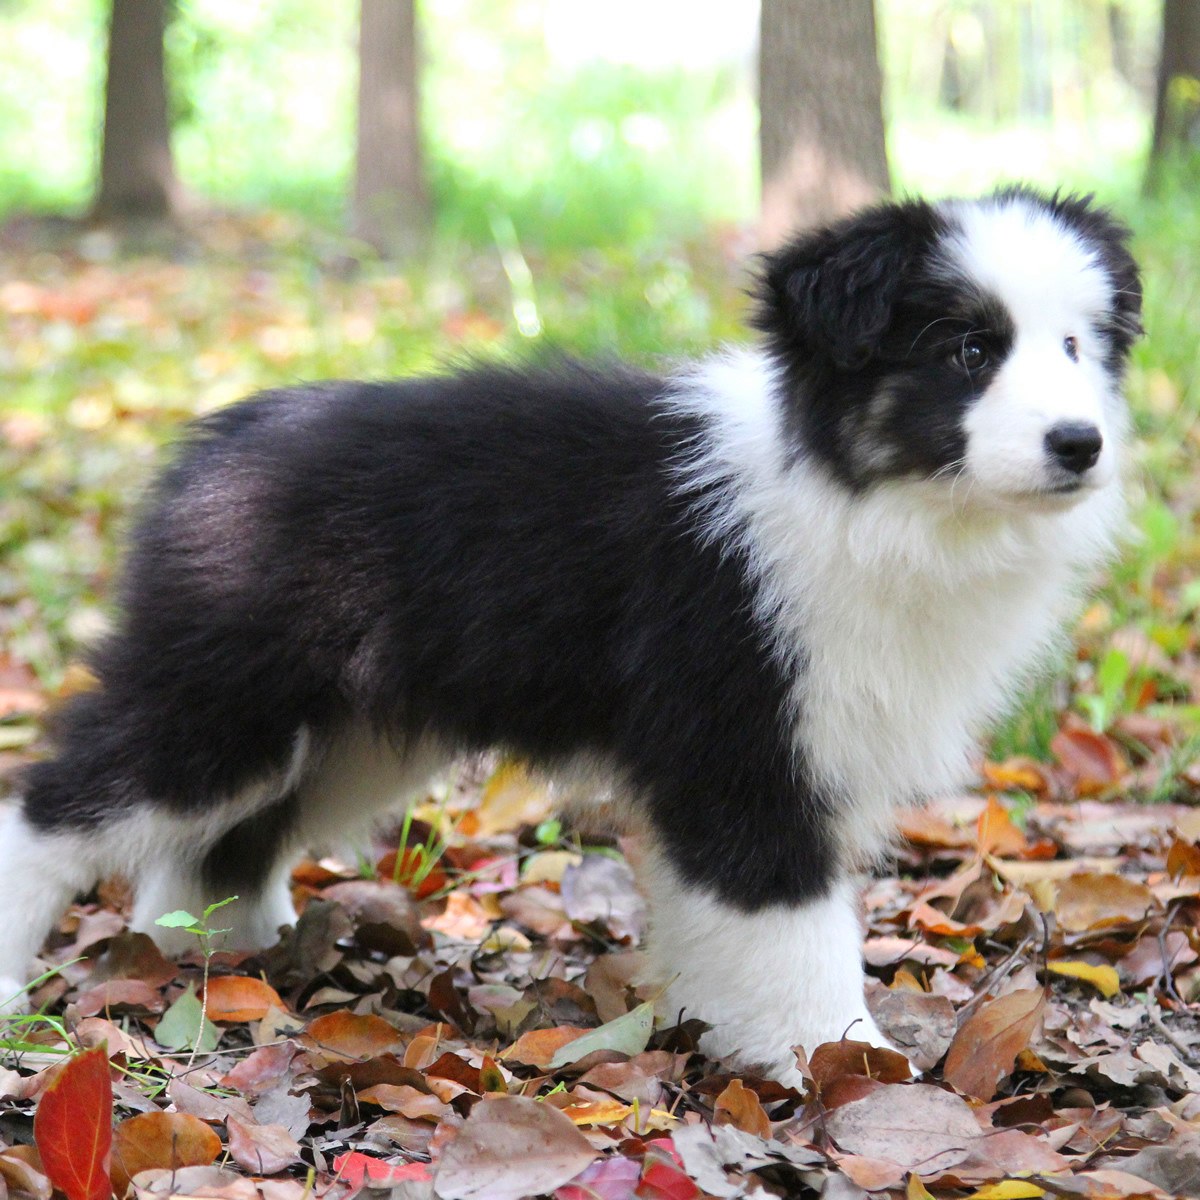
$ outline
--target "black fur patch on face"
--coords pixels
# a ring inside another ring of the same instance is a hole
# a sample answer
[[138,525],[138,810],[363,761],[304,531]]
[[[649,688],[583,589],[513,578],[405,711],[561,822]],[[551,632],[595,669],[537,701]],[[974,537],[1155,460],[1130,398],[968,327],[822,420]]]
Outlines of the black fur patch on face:
[[[895,476],[930,475],[952,468],[966,453],[961,414],[982,389],[1012,345],[1012,324],[1001,306],[973,288],[950,281],[936,269],[937,248],[950,229],[944,217],[927,204],[917,202],[877,209],[795,242],[767,259],[755,324],[764,331],[784,371],[797,440],[829,465],[842,481],[855,489]],[[987,365],[971,371],[956,356],[976,338],[987,346]]]
[[[950,275],[939,249],[953,232],[953,217],[927,203],[915,202],[880,207],[799,239],[765,258],[753,324],[763,332],[783,374],[797,444],[825,462],[843,483],[858,490],[883,479],[951,474],[966,452],[962,415],[989,383],[1013,347],[1016,329],[1004,305],[968,277]],[[997,191],[995,200],[1038,207],[1093,249],[1112,282],[1113,299],[1097,330],[1107,346],[1106,368],[1118,375],[1140,327],[1141,288],[1137,268],[1127,248],[1128,232],[1087,198],[1044,197],[1026,188]]]

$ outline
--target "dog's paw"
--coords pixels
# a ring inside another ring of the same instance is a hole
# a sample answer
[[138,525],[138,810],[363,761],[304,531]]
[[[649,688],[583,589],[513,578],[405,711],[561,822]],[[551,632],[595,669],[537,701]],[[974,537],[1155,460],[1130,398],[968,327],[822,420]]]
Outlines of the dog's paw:
[[28,989],[29,985],[16,977],[8,976],[0,976],[0,1016],[13,1015],[29,1012],[31,1008],[31,1003]]

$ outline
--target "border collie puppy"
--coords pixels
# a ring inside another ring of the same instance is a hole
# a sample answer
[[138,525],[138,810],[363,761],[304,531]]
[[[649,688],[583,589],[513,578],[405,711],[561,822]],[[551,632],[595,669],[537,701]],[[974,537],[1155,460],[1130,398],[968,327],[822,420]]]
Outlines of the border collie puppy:
[[340,382],[267,392],[199,420],[156,485],[133,536],[117,627],[93,657],[98,686],[65,706],[56,756],[35,765],[0,831],[0,987],[16,993],[47,932],[72,897],[115,869],[136,882],[135,927],[162,938],[156,916],[237,894],[235,942],[261,946],[294,918],[287,881],[296,856],[397,805],[460,751],[499,746],[546,769],[602,771],[645,830],[652,974],[668,986],[663,1009],[712,1023],[705,1049],[789,1075],[792,1047],[850,1036],[886,1045],[865,1007],[853,875],[886,852],[893,807],[960,783],[979,732],[1055,647],[1088,570],[1104,560],[1123,521],[1118,473],[1126,427],[1119,380],[1139,327],[1140,283],[1123,228],[1087,200],[1009,189],[976,201],[887,204],[795,241],[765,259],[754,322],[765,339],[666,376],[566,362],[540,368],[495,366],[391,383]]

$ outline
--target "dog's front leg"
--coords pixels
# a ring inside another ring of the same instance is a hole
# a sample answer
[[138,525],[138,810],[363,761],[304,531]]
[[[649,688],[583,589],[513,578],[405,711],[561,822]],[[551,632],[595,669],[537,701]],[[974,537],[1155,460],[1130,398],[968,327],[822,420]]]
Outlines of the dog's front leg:
[[771,1075],[795,1086],[800,1080],[792,1047],[800,1045],[809,1053],[820,1043],[847,1038],[889,1047],[866,1007],[861,956],[862,936],[855,891],[848,879],[834,880],[822,896],[797,903],[773,903],[747,911],[711,892],[684,884],[663,857],[656,855],[648,862],[643,883],[650,905],[649,978],[665,986],[658,1008],[666,1019],[697,1017],[714,1026],[701,1043],[706,1054],[747,1066],[765,1066]]

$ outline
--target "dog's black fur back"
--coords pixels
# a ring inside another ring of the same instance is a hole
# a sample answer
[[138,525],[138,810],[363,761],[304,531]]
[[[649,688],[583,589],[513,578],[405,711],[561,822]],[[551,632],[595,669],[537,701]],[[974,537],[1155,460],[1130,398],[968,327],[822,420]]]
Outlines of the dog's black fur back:
[[[735,549],[705,539],[694,518],[697,496],[681,490],[673,473],[680,452],[700,436],[695,420],[660,402],[668,384],[652,375],[562,363],[537,371],[479,367],[444,377],[395,383],[343,383],[265,393],[199,421],[150,498],[133,538],[118,629],[94,657],[99,689],[77,697],[64,714],[63,756],[33,768],[25,802],[40,828],[105,819],[120,804],[147,803],[193,812],[285,767],[301,727],[319,742],[345,723],[364,721],[397,740],[430,734],[458,749],[501,746],[549,767],[583,753],[613,767],[645,799],[655,825],[682,876],[748,908],[820,893],[831,861],[821,801],[795,761],[787,728],[789,681],[753,614],[748,571]],[[218,841],[204,866],[209,880],[251,891],[268,869],[292,809],[287,795]]]

